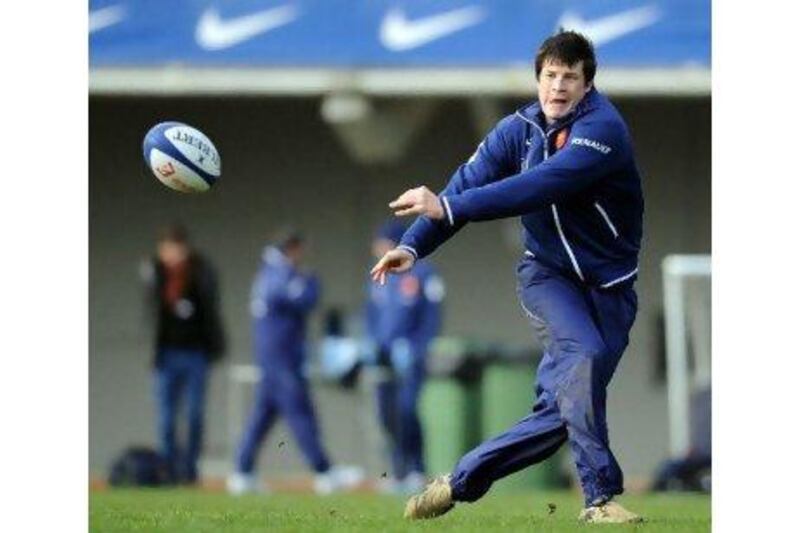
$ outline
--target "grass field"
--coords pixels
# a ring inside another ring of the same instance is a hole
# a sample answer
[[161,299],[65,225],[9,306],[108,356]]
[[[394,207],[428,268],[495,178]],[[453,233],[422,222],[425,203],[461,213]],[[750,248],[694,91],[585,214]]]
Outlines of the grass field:
[[461,533],[495,531],[516,531],[571,532],[596,528],[634,530],[645,532],[680,531],[705,532],[711,530],[711,504],[709,496],[680,494],[660,495],[634,495],[622,497],[619,501],[649,520],[641,525],[581,526],[576,520],[581,501],[575,492],[545,492],[489,495],[476,504],[460,504],[448,514],[435,520],[411,522],[402,519],[404,499],[370,494],[354,494],[319,497],[309,494],[275,494],[234,498],[222,493],[186,490],[154,490],[116,490],[92,492],[90,496],[90,531],[107,533],[127,531],[210,532],[288,531],[305,532],[397,531],[416,530],[457,531]]

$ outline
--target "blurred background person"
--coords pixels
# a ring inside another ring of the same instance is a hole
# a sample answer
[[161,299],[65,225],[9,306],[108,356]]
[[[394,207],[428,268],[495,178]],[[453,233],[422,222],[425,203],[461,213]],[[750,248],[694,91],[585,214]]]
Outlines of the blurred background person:
[[666,491],[688,491],[711,492],[712,452],[712,434],[711,430],[712,402],[711,386],[698,388],[690,397],[689,436],[689,447],[685,454],[679,457],[667,459],[659,466],[650,489],[657,492]]
[[[417,410],[426,371],[426,358],[431,340],[439,334],[441,327],[441,305],[444,295],[444,283],[430,262],[419,261],[408,271],[401,275],[390,277],[385,285],[369,283],[365,314],[366,332],[375,347],[376,394],[377,414],[390,444],[393,477],[381,481],[379,488],[386,492],[412,493],[419,490],[426,482],[423,454],[423,434]],[[380,226],[371,245],[374,258],[380,258],[399,244],[406,227],[396,220],[389,220]]]
[[332,466],[323,447],[305,372],[307,319],[319,301],[320,285],[316,276],[299,269],[305,254],[305,239],[297,230],[288,229],[279,233],[273,244],[266,247],[262,256],[263,260],[252,287],[250,307],[253,323],[254,356],[262,375],[256,388],[253,409],[245,428],[235,459],[236,471],[228,478],[227,489],[233,494],[260,491],[262,487],[255,474],[255,461],[262,442],[280,414],[284,417],[308,464],[315,473],[314,489],[317,493],[324,494],[357,485],[364,475],[358,467]]
[[[223,355],[225,342],[223,329],[219,314],[219,298],[217,277],[210,262],[190,246],[188,233],[181,224],[173,224],[163,228],[158,237],[156,257],[147,263],[143,271],[147,289],[148,314],[154,318],[155,350],[154,361],[159,451],[167,467],[170,482],[195,483],[198,478],[198,459],[202,450],[205,403],[208,371],[211,364]],[[188,433],[185,446],[179,446],[176,437],[178,410],[183,396],[186,400]]]

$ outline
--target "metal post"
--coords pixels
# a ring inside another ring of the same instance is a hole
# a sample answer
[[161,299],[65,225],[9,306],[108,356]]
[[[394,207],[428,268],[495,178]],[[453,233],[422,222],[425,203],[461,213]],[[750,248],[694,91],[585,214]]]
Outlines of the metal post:
[[711,272],[710,255],[672,255],[664,258],[662,263],[663,277],[667,362],[669,419],[670,439],[670,453],[672,457],[681,457],[688,452],[690,444],[690,380],[687,349],[685,304],[683,294],[685,276],[708,276]]

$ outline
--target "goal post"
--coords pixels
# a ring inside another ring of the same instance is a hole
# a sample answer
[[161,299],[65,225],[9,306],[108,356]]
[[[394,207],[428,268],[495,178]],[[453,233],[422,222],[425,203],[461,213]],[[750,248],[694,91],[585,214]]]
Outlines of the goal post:
[[670,454],[673,458],[684,457],[689,450],[691,441],[691,400],[692,392],[711,385],[711,255],[667,255],[662,261],[666,346]]

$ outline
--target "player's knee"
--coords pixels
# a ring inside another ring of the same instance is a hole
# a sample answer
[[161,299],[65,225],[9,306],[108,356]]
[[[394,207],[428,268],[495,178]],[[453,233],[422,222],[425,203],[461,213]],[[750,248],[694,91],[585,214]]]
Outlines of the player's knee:
[[562,417],[568,422],[574,419],[579,419],[585,415],[587,410],[591,408],[593,396],[594,374],[596,370],[596,359],[588,354],[575,358],[575,362],[559,384],[556,396],[556,401]]
[[593,365],[597,365],[601,361],[607,356],[609,352],[608,348],[603,340],[599,338],[588,340],[581,341],[578,352],[580,356],[590,361]]

